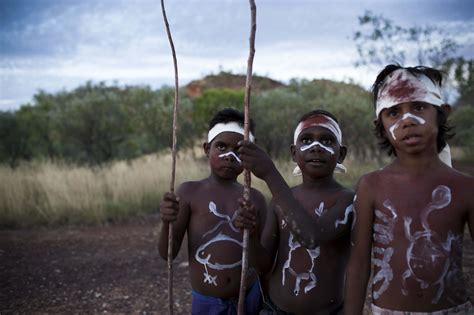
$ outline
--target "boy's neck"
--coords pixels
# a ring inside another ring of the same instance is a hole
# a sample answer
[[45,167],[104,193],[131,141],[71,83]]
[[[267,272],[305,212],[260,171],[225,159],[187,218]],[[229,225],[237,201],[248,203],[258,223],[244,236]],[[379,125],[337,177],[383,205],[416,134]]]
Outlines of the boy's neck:
[[215,174],[211,172],[208,178],[207,178],[210,183],[221,185],[232,185],[236,183],[237,182],[237,178],[231,178],[229,179],[220,177]]
[[302,187],[306,189],[330,190],[331,189],[337,188],[340,186],[335,179],[334,180],[333,174],[327,176],[318,178],[313,178],[306,176],[303,175],[303,178]]
[[420,174],[425,172],[428,170],[438,166],[443,163],[439,159],[438,154],[428,153],[421,153],[416,155],[410,154],[402,154],[398,156],[394,162],[394,166],[397,166],[404,169],[407,172],[413,174]]

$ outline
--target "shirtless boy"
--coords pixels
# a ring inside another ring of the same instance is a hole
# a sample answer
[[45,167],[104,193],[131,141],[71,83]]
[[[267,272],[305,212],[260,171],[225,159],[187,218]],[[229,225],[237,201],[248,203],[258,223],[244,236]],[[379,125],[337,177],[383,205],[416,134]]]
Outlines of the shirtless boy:
[[346,296],[346,314],[362,314],[371,267],[373,267],[372,296],[372,314],[474,314],[474,310],[467,296],[461,263],[464,228],[468,222],[471,238],[474,234],[474,179],[462,174],[439,160],[438,154],[445,146],[450,133],[446,118],[451,108],[441,99],[442,74],[436,70],[425,67],[402,68],[396,65],[388,65],[378,76],[373,87],[374,103],[376,114],[376,133],[382,140],[382,147],[388,149],[395,157],[392,163],[382,169],[363,176],[358,184],[354,206],[355,220],[352,249],[347,271]]
[[[242,232],[234,226],[234,222],[240,199],[243,195],[243,186],[236,181],[243,168],[235,152],[239,141],[243,140],[243,114],[232,109],[227,109],[217,113],[210,123],[207,142],[202,145],[209,162],[210,176],[202,180],[183,183],[179,188],[176,196],[170,193],[166,193],[160,207],[161,218],[163,223],[159,241],[159,252],[162,259],[167,259],[168,233],[169,223],[173,223],[174,240],[173,257],[178,254],[185,233],[187,232],[189,265],[192,293],[192,314],[236,314],[236,309],[240,285],[242,250]],[[246,285],[249,289],[245,301],[245,314],[258,314],[261,302],[261,295],[256,273],[254,269],[249,275]],[[263,195],[255,189],[251,189],[250,200],[264,220],[266,212],[266,204]]]
[[[342,314],[343,301],[344,273],[350,250],[350,233],[353,192],[340,185],[333,177],[334,170],[341,167],[346,154],[346,147],[342,145],[342,134],[334,116],[328,112],[317,110],[304,115],[298,122],[294,135],[294,142],[290,147],[293,159],[298,165],[297,172],[302,174],[302,183],[292,188],[289,187],[267,154],[257,146],[249,142],[242,142],[238,151],[244,167],[248,168],[258,177],[265,181],[273,195],[272,206],[268,212],[266,224],[260,243],[254,237],[250,245],[250,257],[257,255],[262,260],[266,259],[266,270],[273,268],[269,277],[268,290],[264,308],[261,314]],[[252,213],[243,211],[239,212],[239,221],[244,225],[252,221]]]

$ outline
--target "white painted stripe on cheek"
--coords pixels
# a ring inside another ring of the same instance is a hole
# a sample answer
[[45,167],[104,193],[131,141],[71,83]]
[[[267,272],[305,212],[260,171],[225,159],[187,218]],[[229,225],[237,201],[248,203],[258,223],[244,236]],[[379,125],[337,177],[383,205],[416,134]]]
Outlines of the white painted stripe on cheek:
[[425,124],[426,121],[422,118],[417,116],[410,113],[405,113],[396,123],[389,128],[390,133],[391,133],[393,139],[396,140],[395,134],[394,133],[395,129],[399,128],[402,121],[408,118],[412,118],[413,119],[419,124]]

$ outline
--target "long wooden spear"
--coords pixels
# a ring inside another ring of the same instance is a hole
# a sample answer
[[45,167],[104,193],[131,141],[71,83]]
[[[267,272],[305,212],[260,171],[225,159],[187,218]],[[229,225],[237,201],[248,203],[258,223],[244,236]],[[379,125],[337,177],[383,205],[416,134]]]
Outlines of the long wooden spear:
[[[179,90],[178,71],[176,53],[169,26],[164,5],[164,0],[161,0],[161,5],[163,17],[172,53],[174,67],[175,81],[175,90],[174,99],[173,118],[172,141],[172,168],[170,186],[170,191],[174,194],[175,182],[176,158],[177,149],[176,151],[177,133],[177,115],[179,103]],[[167,260],[168,270],[168,306],[169,314],[173,315],[173,268],[172,264],[173,260],[173,224],[169,223],[168,244]]]
[[[248,58],[245,90],[244,105],[244,139],[249,141],[250,119],[250,99],[251,91],[253,62],[255,51],[256,16],[256,5],[254,0],[249,0],[251,12],[251,26],[249,42],[249,54]],[[244,229],[243,239],[242,260],[241,280],[240,287],[238,305],[238,315],[244,315],[244,309],[246,289],[246,284],[248,268],[248,255],[249,233],[249,229]],[[244,199],[247,203],[250,198],[251,174],[249,170],[245,168],[244,175]]]

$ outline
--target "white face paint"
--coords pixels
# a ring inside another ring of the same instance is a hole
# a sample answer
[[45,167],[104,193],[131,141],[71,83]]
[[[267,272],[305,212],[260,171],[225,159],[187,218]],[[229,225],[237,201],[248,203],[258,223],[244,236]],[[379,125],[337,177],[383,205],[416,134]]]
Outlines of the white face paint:
[[324,145],[318,141],[315,141],[310,144],[301,146],[300,149],[301,151],[305,151],[317,145],[319,146],[330,153],[332,155],[334,155],[335,154],[334,149],[333,149],[330,147]]
[[396,140],[395,133],[394,135],[395,129],[399,128],[401,124],[403,121],[404,120],[408,118],[411,118],[417,122],[417,124],[425,124],[425,120],[422,118],[417,116],[410,113],[405,113],[398,121],[389,128],[389,130],[391,134],[393,139]]
[[304,293],[307,293],[317,285],[317,279],[315,274],[313,271],[315,264],[315,260],[320,254],[320,246],[312,250],[306,249],[307,252],[311,260],[311,267],[306,272],[302,272],[298,273],[291,267],[292,253],[302,246],[296,241],[294,241],[293,233],[290,233],[288,243],[289,249],[288,258],[285,262],[282,269],[282,286],[286,285],[285,284],[286,278],[286,270],[295,277],[295,286],[293,291],[296,297],[299,295],[302,280],[309,280],[309,282],[304,288]]
[[353,204],[352,204],[345,208],[345,214],[344,219],[341,220],[339,219],[335,221],[335,226],[337,229],[338,225],[346,225],[348,222],[350,212],[351,213],[353,213]]
[[[463,235],[454,235],[450,230],[445,242],[442,241],[440,236],[434,231],[430,230],[428,222],[428,217],[431,212],[435,210],[444,208],[450,204],[451,200],[451,192],[448,186],[441,185],[436,187],[432,194],[432,201],[425,207],[421,213],[421,218],[423,230],[412,233],[411,228],[412,218],[408,217],[404,217],[404,221],[405,235],[410,243],[406,255],[406,259],[408,268],[403,274],[402,279],[402,283],[404,287],[402,291],[403,295],[408,295],[406,280],[411,277],[419,283],[422,289],[437,285],[439,286],[436,296],[432,300],[433,304],[438,303],[444,291],[445,284],[445,280],[451,265],[450,253],[453,247],[461,247]],[[426,270],[431,272],[428,280],[426,275]],[[437,275],[437,278],[433,279],[433,275]]]
[[[385,246],[383,247],[373,246],[374,256],[371,262],[379,268],[372,281],[373,286],[378,282],[383,281],[379,288],[377,290],[373,289],[373,296],[374,300],[378,299],[388,288],[390,283],[393,279],[393,271],[390,265],[390,262],[394,252],[393,248],[388,246],[394,237],[393,230],[398,218],[396,210],[388,198],[382,205],[390,211],[391,216],[389,216],[383,212],[375,208],[375,214],[378,220],[380,220],[384,223],[375,223],[374,228],[373,239]],[[381,255],[382,259],[376,258],[375,254]]]
[[230,152],[224,153],[219,155],[218,157],[223,158],[227,156],[233,156],[240,165],[241,161],[240,158],[232,151],[228,151]]
[[[203,265],[205,269],[203,282],[217,286],[217,276],[212,276],[209,272],[208,268],[216,270],[231,269],[241,265],[241,260],[231,264],[221,264],[217,262],[211,262],[211,255],[209,252],[206,257],[206,248],[212,244],[218,242],[232,242],[242,247],[242,242],[235,239],[220,232],[218,234],[197,249],[195,256],[196,261]],[[233,224],[238,211],[235,211],[232,218],[228,215],[219,213],[216,205],[213,201],[209,201],[209,209],[212,214],[219,218],[224,219],[217,223],[215,227],[205,233],[202,237],[203,238],[219,229],[222,225],[227,224],[234,232],[239,233],[239,231]]]

